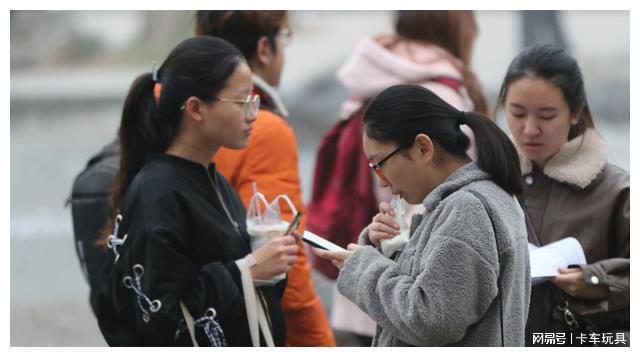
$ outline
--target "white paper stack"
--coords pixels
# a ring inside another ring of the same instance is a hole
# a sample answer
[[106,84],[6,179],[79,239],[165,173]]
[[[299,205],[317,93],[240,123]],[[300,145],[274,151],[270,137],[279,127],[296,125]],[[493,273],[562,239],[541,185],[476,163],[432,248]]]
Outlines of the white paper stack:
[[529,254],[531,270],[531,279],[532,285],[538,284],[555,276],[559,275],[558,268],[566,268],[570,265],[577,265],[586,264],[586,260],[583,249],[578,240],[572,237],[567,237],[560,240],[541,247],[529,243]]

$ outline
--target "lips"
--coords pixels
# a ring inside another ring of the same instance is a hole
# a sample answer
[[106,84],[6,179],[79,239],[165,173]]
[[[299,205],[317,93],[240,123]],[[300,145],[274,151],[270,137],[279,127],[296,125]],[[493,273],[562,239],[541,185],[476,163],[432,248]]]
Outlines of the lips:
[[531,142],[533,143],[525,143],[524,142],[523,147],[528,149],[535,150],[539,149],[544,145],[541,143],[535,143]]

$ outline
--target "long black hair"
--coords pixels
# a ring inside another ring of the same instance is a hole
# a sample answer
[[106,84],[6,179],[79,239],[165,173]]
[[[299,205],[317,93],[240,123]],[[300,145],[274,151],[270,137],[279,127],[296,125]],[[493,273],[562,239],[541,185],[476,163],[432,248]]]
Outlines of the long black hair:
[[581,109],[582,111],[577,124],[571,126],[568,138],[570,140],[584,133],[587,128],[594,128],[594,122],[587,101],[583,77],[577,61],[562,48],[554,45],[545,44],[529,46],[521,51],[512,61],[508,68],[499,93],[498,106],[504,106],[508,89],[513,82],[526,76],[532,78],[538,78],[546,80],[558,87],[562,91],[565,101],[569,107],[571,115],[576,115]]
[[477,161],[480,168],[491,175],[493,181],[508,193],[517,195],[522,192],[521,172],[517,152],[507,135],[491,120],[477,113],[460,111],[444,101],[431,91],[419,85],[402,84],[390,87],[381,93],[371,102],[364,115],[364,131],[369,138],[383,142],[394,142],[404,149],[412,146],[417,135],[422,133],[427,135],[448,153],[465,159],[470,143],[469,139],[460,129],[460,124],[466,124],[473,130],[476,142]]
[[135,79],[125,100],[118,135],[121,153],[120,166],[111,191],[111,209],[110,220],[104,229],[99,243],[104,244],[115,219],[114,214],[121,202],[131,182],[143,165],[146,156],[152,153],[165,152],[178,133],[182,120],[182,112],[181,107],[189,97],[194,96],[204,101],[210,100],[225,87],[228,79],[240,63],[245,61],[244,57],[233,45],[222,39],[205,36],[186,39],[173,49],[161,67],[154,73],[150,72],[141,75]]

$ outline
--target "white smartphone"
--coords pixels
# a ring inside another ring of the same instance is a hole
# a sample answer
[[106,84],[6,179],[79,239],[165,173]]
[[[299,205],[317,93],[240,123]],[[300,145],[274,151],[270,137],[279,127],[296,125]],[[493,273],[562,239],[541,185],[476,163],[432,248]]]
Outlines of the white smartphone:
[[345,251],[345,249],[317,235],[308,231],[304,231],[302,236],[302,240],[306,243],[314,247],[330,251]]

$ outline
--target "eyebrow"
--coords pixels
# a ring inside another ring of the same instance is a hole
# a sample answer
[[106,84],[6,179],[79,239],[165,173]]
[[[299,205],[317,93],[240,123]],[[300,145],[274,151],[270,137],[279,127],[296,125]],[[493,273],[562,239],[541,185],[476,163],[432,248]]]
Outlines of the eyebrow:
[[[542,107],[535,110],[539,112],[544,112],[555,111],[558,109],[554,107]],[[510,103],[509,105],[513,107],[515,107],[519,109],[524,109],[524,110],[528,109],[523,106],[515,103]]]
[[369,156],[367,156],[367,160],[370,162],[373,162],[374,157],[379,156],[379,153],[374,153],[376,154],[373,154]]
[[251,95],[253,92],[253,87],[246,87],[244,88],[243,88],[234,93],[234,95],[244,95],[246,94]]

